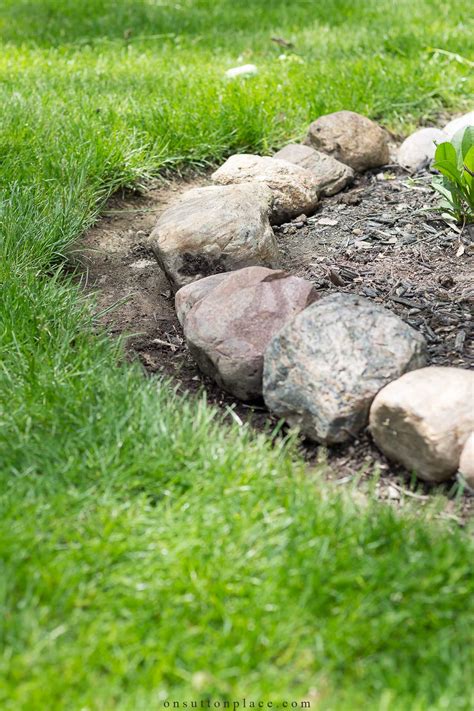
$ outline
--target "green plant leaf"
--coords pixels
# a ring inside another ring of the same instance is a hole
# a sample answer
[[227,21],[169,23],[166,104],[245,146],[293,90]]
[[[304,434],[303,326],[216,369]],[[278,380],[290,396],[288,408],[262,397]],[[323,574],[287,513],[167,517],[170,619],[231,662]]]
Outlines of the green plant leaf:
[[450,181],[449,181],[441,176],[436,176],[432,182],[432,187],[448,201],[452,203],[452,189]]
[[455,183],[462,188],[462,172],[458,169],[456,164],[453,165],[451,161],[445,160],[436,160],[432,166],[437,170],[443,175],[451,180]]
[[474,146],[471,146],[464,159],[464,168],[463,179],[465,186],[464,194],[469,210],[468,221],[472,221],[472,215],[474,215]]
[[460,195],[460,190],[456,183],[445,177],[438,175],[433,178],[432,183],[433,189],[438,192],[441,196],[440,204],[438,209],[443,213],[447,213],[449,216],[457,221],[462,221],[462,203]]
[[444,161],[448,162],[455,166],[457,165],[457,156],[455,147],[449,142],[445,142],[438,144],[435,154],[435,162]]
[[474,173],[474,144],[469,150],[464,157],[464,161],[463,162],[464,166],[464,170],[468,172]]
[[456,152],[455,147],[449,142],[443,142],[437,146],[433,166],[437,170],[445,176],[454,181],[462,188],[462,181],[463,171],[461,154]]
[[467,156],[474,146],[474,126],[468,126],[463,133],[461,145],[461,153],[465,164],[466,155]]
[[455,149],[457,156],[457,164],[459,169],[462,170],[463,160],[470,148],[474,145],[474,126],[468,126],[457,131],[452,138],[451,142]]

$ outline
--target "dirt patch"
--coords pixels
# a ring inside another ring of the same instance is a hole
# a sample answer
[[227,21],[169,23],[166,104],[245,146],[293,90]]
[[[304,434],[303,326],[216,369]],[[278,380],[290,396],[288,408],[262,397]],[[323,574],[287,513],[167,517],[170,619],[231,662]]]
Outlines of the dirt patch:
[[[312,281],[322,295],[337,291],[357,293],[386,306],[424,335],[428,344],[431,364],[470,367],[474,364],[472,306],[474,295],[473,269],[474,253],[469,233],[447,225],[433,210],[436,199],[429,185],[431,177],[427,172],[413,180],[395,167],[382,173],[368,173],[358,177],[351,188],[331,198],[324,198],[314,216],[274,228],[283,256],[283,267]],[[261,406],[245,405],[226,395],[198,370],[186,348],[174,310],[173,293],[150,248],[149,235],[159,215],[179,194],[193,187],[210,184],[206,175],[154,186],[144,195],[118,194],[111,199],[101,220],[84,236],[79,245],[83,285],[86,291],[95,293],[101,321],[113,335],[128,334],[126,349],[129,356],[139,358],[147,372],[170,376],[181,391],[195,393],[205,389],[209,401],[227,412],[228,417],[271,432],[278,422]],[[350,444],[329,449],[303,443],[304,456],[310,461],[328,461],[331,476],[342,481],[363,470],[368,477],[376,470],[392,475],[381,479],[380,497],[403,501],[397,487],[406,490],[406,473],[385,461],[366,434]]]

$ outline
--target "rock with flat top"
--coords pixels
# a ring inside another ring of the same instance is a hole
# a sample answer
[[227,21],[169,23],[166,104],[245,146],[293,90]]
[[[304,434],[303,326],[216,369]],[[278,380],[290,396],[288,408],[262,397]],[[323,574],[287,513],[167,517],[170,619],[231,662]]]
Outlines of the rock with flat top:
[[409,472],[413,472],[420,478],[429,482],[442,482],[452,477],[458,469],[462,450],[474,426],[474,372],[455,367],[427,367],[406,374],[388,385],[379,392],[372,405],[370,413],[370,430],[377,445],[387,457],[402,464]]
[[[198,294],[197,301],[183,317],[183,330],[189,350],[204,373],[210,376],[223,388],[241,400],[248,401],[261,397],[262,383],[263,353],[270,339],[289,321],[316,298],[316,292],[310,282],[284,272],[260,267],[249,267],[229,274],[203,296],[202,285],[198,282],[185,287],[188,304],[193,291]],[[178,291],[176,301],[182,303],[182,295]]]
[[345,188],[354,178],[354,171],[347,165],[324,153],[302,144],[289,144],[272,156],[276,159],[281,159],[300,166],[312,172],[315,176],[318,182],[318,190],[322,196],[330,196],[335,194]]
[[263,395],[268,408],[294,426],[310,439],[329,444],[347,441],[357,434],[367,423],[371,402],[380,389],[407,371],[423,366],[426,362],[426,347],[423,337],[393,313],[362,297],[341,293],[320,299],[297,316],[271,340],[264,357]]
[[293,218],[303,213],[310,216],[314,211],[318,201],[318,181],[311,171],[284,160],[248,154],[237,154],[230,157],[212,176],[213,182],[222,185],[233,185],[253,181],[266,185],[271,189],[274,199],[270,219],[273,224],[280,224]]
[[273,199],[271,191],[266,185],[256,183],[239,185],[211,186],[189,190],[161,215],[150,237],[155,256],[175,289],[212,274],[252,265],[277,266],[280,258],[279,250],[269,220]]
[[383,166],[389,162],[389,137],[386,131],[377,124],[366,117],[351,111],[340,111],[319,117],[310,126],[304,143],[331,156],[359,172],[372,168]]
[[404,140],[399,149],[397,155],[397,161],[399,165],[409,172],[413,173],[428,167],[434,159],[437,144],[447,141],[448,137],[446,133],[436,128],[423,128],[416,131]]

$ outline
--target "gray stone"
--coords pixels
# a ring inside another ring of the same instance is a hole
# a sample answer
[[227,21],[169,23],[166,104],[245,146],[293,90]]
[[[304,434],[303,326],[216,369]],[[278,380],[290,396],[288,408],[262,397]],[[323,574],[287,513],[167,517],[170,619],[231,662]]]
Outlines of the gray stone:
[[300,314],[271,340],[264,357],[263,396],[270,410],[301,430],[309,438],[325,443],[345,442],[357,434],[367,424],[370,405],[377,392],[389,382],[409,370],[423,366],[426,361],[426,347],[423,337],[393,313],[362,297],[340,293],[317,301]]
[[423,128],[416,131],[403,141],[397,153],[397,161],[400,166],[413,173],[429,166],[434,158],[437,144],[447,141],[449,137],[442,131],[436,128]]
[[274,224],[279,224],[288,221],[302,213],[309,215],[313,213],[318,201],[318,182],[313,173],[299,166],[287,161],[247,154],[237,154],[230,157],[212,176],[212,180],[216,183],[222,185],[238,184],[253,181],[267,185],[272,191],[274,199],[270,220]]
[[252,265],[277,266],[279,262],[279,249],[269,222],[269,215],[273,199],[271,191],[267,186],[257,183],[247,184],[198,188],[188,191],[161,215],[150,237],[150,241],[156,257],[174,288],[178,289],[186,284],[212,274]]
[[285,160],[300,166],[310,171],[316,176],[318,183],[318,190],[322,196],[330,196],[335,194],[351,183],[354,178],[354,171],[349,166],[342,163],[331,156],[316,150],[308,146],[301,144],[289,144],[275,154],[272,158]]
[[387,164],[389,160],[389,137],[386,131],[377,124],[366,117],[350,111],[340,111],[320,117],[310,125],[305,143],[323,152],[348,165],[356,171],[362,171]]
[[199,294],[195,304],[184,316],[183,329],[189,349],[202,371],[213,378],[219,385],[239,399],[252,400],[261,397],[262,385],[263,353],[269,341],[277,331],[316,298],[316,293],[311,283],[295,276],[289,275],[284,272],[258,267],[251,267],[229,273],[223,281],[212,288],[203,296],[201,281],[186,287],[188,295],[194,290]]
[[474,427],[474,372],[454,367],[427,367],[404,375],[381,390],[373,402],[370,413],[370,430],[377,445],[387,457],[402,464],[410,472],[414,472],[420,478],[430,482],[442,482],[452,477],[457,471],[463,446]]

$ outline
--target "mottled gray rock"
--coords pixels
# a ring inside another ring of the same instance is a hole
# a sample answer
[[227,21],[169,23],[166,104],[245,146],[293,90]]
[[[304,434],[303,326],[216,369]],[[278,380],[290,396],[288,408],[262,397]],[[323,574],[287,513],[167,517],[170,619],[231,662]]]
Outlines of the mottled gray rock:
[[474,427],[474,372],[454,367],[427,367],[404,375],[381,390],[373,402],[370,413],[370,430],[377,445],[387,457],[402,464],[408,471],[429,482],[442,482],[453,476],[457,471],[463,446]]
[[279,250],[268,218],[273,200],[271,191],[267,186],[257,183],[247,184],[198,188],[188,191],[161,215],[151,235],[150,240],[156,257],[174,288],[180,288],[186,284],[212,274],[252,265],[277,266],[279,262]]
[[434,158],[437,144],[447,141],[448,137],[446,133],[436,128],[423,128],[418,130],[405,139],[398,150],[397,157],[398,164],[410,172],[416,172],[424,168],[428,167]]
[[470,492],[474,494],[474,432],[469,435],[469,436],[465,443],[460,457],[459,466],[459,472],[463,482],[468,488]]
[[443,130],[445,134],[447,134],[449,140],[459,131],[469,126],[474,126],[474,110],[452,120],[445,126]]
[[211,177],[214,182],[221,185],[237,184],[253,181],[267,185],[272,191],[274,199],[270,220],[274,224],[279,224],[293,218],[302,213],[309,215],[313,213],[318,201],[318,183],[316,177],[309,171],[295,164],[273,158],[247,154],[237,154],[230,157]]
[[[286,323],[316,298],[316,293],[311,283],[283,272],[259,267],[250,267],[227,274],[226,278],[196,302],[183,318],[183,329],[189,349],[202,371],[213,378],[223,388],[241,400],[252,400],[261,396],[262,384],[263,353],[271,337]],[[186,288],[200,290],[200,281]]]
[[366,117],[350,111],[340,111],[320,117],[310,125],[305,143],[323,152],[348,165],[356,171],[362,171],[387,164],[389,160],[389,137],[386,131],[377,124]]
[[423,366],[426,361],[425,339],[396,315],[365,298],[343,293],[321,299],[301,313],[272,339],[264,355],[263,395],[269,409],[300,429],[307,437],[325,443],[345,442],[367,424],[370,405],[377,392],[385,385],[406,371]]
[[312,172],[316,177],[318,184],[318,190],[322,196],[330,196],[335,194],[351,183],[354,178],[354,171],[347,165],[337,160],[331,156],[316,150],[309,146],[301,144],[289,144],[275,154],[272,158],[285,160],[300,166]]
[[229,276],[230,272],[223,272],[206,277],[190,283],[179,289],[175,295],[175,306],[178,319],[182,326],[188,312],[213,289]]

